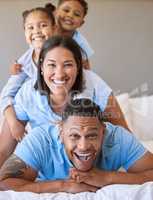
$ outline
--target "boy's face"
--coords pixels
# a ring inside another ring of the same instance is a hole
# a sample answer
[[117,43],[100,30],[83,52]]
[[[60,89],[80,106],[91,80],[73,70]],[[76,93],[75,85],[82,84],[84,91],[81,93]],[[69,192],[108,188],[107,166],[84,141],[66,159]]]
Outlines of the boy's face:
[[27,16],[26,21],[24,26],[25,30],[25,35],[27,43],[32,46],[35,50],[40,50],[43,44],[47,39],[53,35],[53,26],[51,21],[46,14],[40,11],[34,11]]
[[73,164],[78,170],[83,171],[87,171],[91,169],[98,154],[101,149],[103,140],[103,137],[105,126],[100,123],[97,117],[87,117],[73,116],[69,116],[68,118],[63,124],[61,135],[62,142],[64,143],[67,155]]
[[74,31],[81,26],[84,22],[84,9],[80,3],[76,0],[70,0],[62,3],[57,9],[55,13],[55,17],[57,25],[63,29],[63,30],[72,32],[73,31]]

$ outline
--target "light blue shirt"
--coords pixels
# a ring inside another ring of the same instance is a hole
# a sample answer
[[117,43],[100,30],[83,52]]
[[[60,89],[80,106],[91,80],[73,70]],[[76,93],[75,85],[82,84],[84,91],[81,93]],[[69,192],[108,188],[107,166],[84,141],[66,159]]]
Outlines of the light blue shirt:
[[94,53],[93,49],[91,48],[88,42],[84,36],[78,31],[75,31],[74,36],[73,34],[73,38],[85,52],[87,55],[88,60]]
[[[33,81],[27,81],[21,88],[18,92],[14,100],[14,108],[16,113],[17,119],[25,121],[29,121],[32,127],[34,127],[41,124],[49,122],[54,122],[60,120],[60,116],[56,115],[51,108],[45,95],[41,95],[40,92],[34,89],[34,85]],[[112,91],[110,87],[98,76],[93,72],[89,70],[84,70],[85,88],[84,92],[77,96],[80,98],[83,97],[89,98],[99,105],[102,111],[104,111],[107,105],[108,101],[108,99]]]
[[[42,175],[42,180],[53,180],[64,179],[68,178],[69,170],[70,167],[73,167],[72,163],[69,160],[65,151],[64,146],[61,142],[59,136],[59,132],[58,127],[52,125],[46,124],[42,126],[32,129],[30,133],[23,139],[21,143],[18,144],[14,154],[21,159],[28,165],[37,171]],[[133,134],[130,133],[124,128],[107,123],[106,126],[106,130],[104,134],[104,138],[100,153],[95,162],[95,167],[103,170],[114,171],[118,170],[121,166],[127,170],[139,159],[145,154],[146,150],[136,139]]]
[[34,49],[30,48],[19,58],[18,63],[20,63],[22,66],[22,72],[16,75],[11,75],[7,83],[4,87],[1,93],[0,100],[0,110],[2,115],[3,113],[3,111],[8,107],[6,106],[12,105],[12,102],[14,97],[24,82],[29,79],[35,79],[36,81],[37,75],[37,70],[36,66],[33,61],[32,56],[33,50]]
[[[12,105],[12,102],[14,97],[23,83],[28,79],[32,79],[36,80],[37,78],[37,68],[34,62],[33,61],[32,56],[33,52],[33,48],[29,48],[18,60],[18,63],[22,65],[22,72],[16,75],[11,75],[11,76],[1,92],[0,99],[0,111],[2,115],[4,111],[9,105]],[[80,46],[86,53],[88,58],[94,53],[87,41],[84,37],[80,32],[76,31],[73,36],[73,38]]]

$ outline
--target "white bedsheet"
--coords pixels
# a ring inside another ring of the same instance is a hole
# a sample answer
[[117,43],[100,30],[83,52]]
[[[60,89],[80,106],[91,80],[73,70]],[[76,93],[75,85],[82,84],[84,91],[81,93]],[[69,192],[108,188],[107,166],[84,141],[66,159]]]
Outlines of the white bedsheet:
[[95,193],[85,192],[76,194],[60,193],[49,193],[39,194],[28,192],[18,192],[10,191],[0,192],[0,200],[122,200],[120,199],[127,200],[153,200],[153,182],[147,182],[147,183],[140,185],[120,185],[118,184],[114,185],[106,186],[99,190]]

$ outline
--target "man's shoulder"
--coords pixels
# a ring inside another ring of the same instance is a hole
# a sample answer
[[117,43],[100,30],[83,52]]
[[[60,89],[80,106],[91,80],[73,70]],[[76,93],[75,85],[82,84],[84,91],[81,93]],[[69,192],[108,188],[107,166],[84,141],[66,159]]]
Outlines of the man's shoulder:
[[49,124],[50,123],[45,123],[47,124],[40,125],[30,130],[29,132],[24,139],[27,142],[25,143],[32,142],[30,143],[34,145],[34,146],[38,146],[37,145],[41,148],[43,148],[45,146],[46,149],[48,144],[49,149],[51,146],[55,146],[56,142],[57,143],[59,135],[59,131],[57,126]]

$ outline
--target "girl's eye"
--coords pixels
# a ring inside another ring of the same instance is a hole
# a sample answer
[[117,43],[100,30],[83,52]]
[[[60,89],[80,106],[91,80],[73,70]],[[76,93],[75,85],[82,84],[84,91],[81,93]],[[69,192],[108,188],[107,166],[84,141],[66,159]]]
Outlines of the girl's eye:
[[48,24],[44,23],[42,24],[41,25],[42,29],[43,28],[48,26]]
[[25,29],[29,30],[33,30],[34,27],[32,26],[27,26]]

